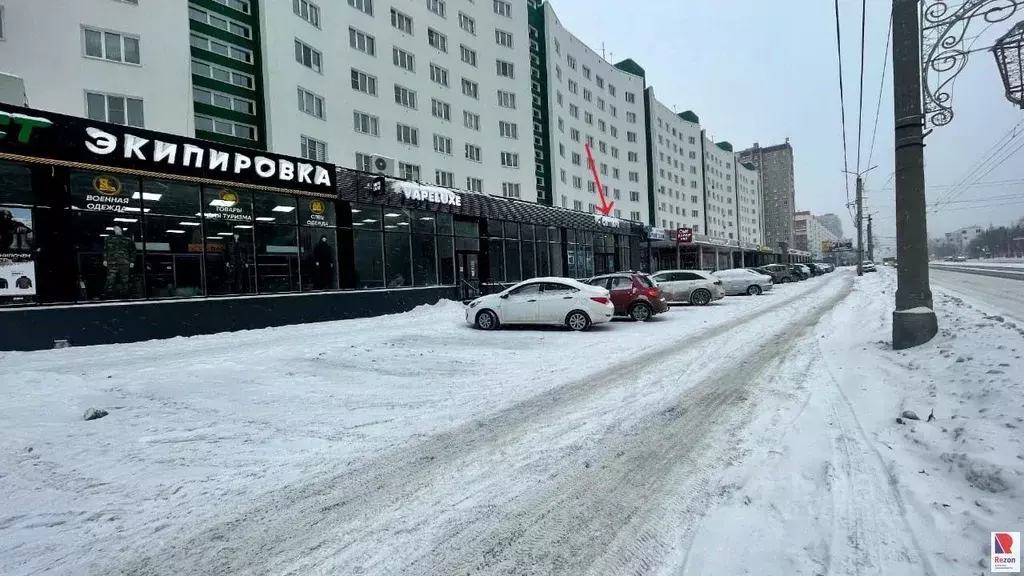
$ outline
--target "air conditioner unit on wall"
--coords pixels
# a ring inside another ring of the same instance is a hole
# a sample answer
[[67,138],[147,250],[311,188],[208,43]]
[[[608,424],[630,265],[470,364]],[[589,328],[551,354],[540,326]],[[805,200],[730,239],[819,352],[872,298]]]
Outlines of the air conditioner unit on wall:
[[371,161],[371,172],[385,176],[394,177],[396,173],[395,159],[379,155],[373,155]]

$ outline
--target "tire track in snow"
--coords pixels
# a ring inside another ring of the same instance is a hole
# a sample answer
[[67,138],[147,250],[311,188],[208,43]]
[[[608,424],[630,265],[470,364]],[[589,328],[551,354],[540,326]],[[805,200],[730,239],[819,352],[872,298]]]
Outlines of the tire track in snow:
[[[302,573],[323,569],[317,565],[351,545],[356,538],[374,531],[373,519],[401,508],[440,480],[461,474],[459,464],[478,452],[501,448],[511,438],[572,405],[585,403],[588,398],[634,380],[637,374],[692,343],[714,339],[809,296],[801,292],[763,310],[662,345],[602,373],[600,377],[587,377],[551,390],[489,416],[385,456],[355,470],[339,469],[306,483],[269,493],[249,509],[229,512],[224,519],[159,550],[132,554],[109,566],[106,573],[149,574]],[[534,562],[548,561],[552,567],[585,564],[586,556],[551,558],[552,542],[565,541],[558,549],[567,550],[569,541],[580,542],[579,549],[594,554],[593,535],[584,539],[585,529],[570,534],[559,528],[573,518],[565,515],[580,507],[591,512],[585,517],[577,516],[577,525],[588,525],[594,517],[613,517],[627,524],[637,513],[636,502],[617,505],[597,497],[606,493],[609,483],[622,493],[649,492],[662,488],[668,471],[698,448],[688,441],[705,422],[682,417],[692,412],[708,421],[736,398],[737,388],[716,386],[713,378],[683,398],[701,410],[678,409],[652,424],[654,430],[635,431],[622,439],[636,454],[605,460],[604,481],[573,478],[580,486],[565,491],[567,473],[554,483],[564,488],[541,490],[542,497],[523,504],[537,515],[523,514],[517,528],[503,530],[504,542],[529,541]],[[496,564],[507,564],[509,547],[498,544],[484,547]],[[469,565],[463,552],[455,551],[446,556],[427,556],[440,564]],[[453,536],[470,541],[481,538],[477,525],[460,527]],[[774,338],[767,347],[781,353],[786,343]],[[676,442],[652,441],[649,434],[655,431]],[[818,290],[835,287],[836,279],[826,279]],[[699,468],[690,471],[706,480],[708,470]],[[760,366],[747,361],[739,366],[752,370]],[[679,498],[679,503],[692,501],[692,496]],[[417,566],[429,569],[429,559]],[[646,473],[654,465],[657,475]]]

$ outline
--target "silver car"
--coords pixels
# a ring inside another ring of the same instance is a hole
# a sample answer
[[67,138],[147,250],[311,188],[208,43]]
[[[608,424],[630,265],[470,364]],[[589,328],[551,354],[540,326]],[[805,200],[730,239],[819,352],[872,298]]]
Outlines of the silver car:
[[722,280],[707,272],[696,270],[666,270],[655,273],[650,277],[656,281],[667,302],[671,304],[687,303],[699,306],[704,306],[721,299],[725,296]]
[[773,282],[770,276],[745,268],[722,270],[713,274],[722,280],[725,294],[729,296],[745,294],[750,295],[759,295],[772,289]]

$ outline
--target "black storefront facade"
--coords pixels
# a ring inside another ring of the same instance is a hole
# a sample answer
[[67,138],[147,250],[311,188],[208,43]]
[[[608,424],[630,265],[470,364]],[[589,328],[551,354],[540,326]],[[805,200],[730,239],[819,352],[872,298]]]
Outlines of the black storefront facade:
[[462,299],[494,291],[526,278],[546,275],[582,278],[607,271],[643,268],[642,225],[475,193],[443,189],[336,168],[332,165],[23,108],[0,106],[0,350],[42,350],[64,342],[74,346],[137,341],[395,313],[444,299]]

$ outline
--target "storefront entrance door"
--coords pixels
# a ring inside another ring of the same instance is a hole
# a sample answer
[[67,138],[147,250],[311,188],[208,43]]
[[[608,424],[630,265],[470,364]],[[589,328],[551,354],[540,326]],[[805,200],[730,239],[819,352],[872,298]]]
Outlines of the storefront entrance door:
[[480,285],[478,253],[474,252],[456,252],[456,259],[458,271],[458,278],[461,296],[463,300],[470,300],[479,297],[480,293]]

